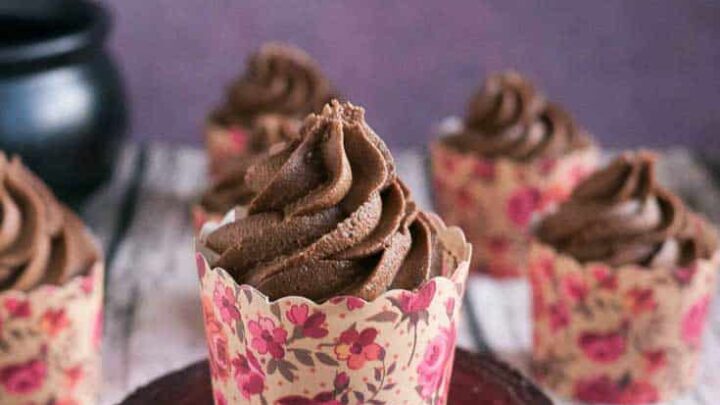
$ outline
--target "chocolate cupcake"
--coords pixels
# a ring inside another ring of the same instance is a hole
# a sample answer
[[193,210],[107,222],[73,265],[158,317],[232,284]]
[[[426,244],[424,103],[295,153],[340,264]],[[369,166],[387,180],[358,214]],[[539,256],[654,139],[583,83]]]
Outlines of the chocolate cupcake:
[[704,219],[687,209],[678,197],[658,184],[654,169],[656,157],[646,152],[625,154],[581,183],[557,212],[544,219],[537,228],[537,240],[531,248],[529,267],[533,296],[534,339],[533,354],[535,373],[539,380],[561,395],[589,402],[616,403],[643,403],[669,400],[693,384],[706,314],[715,290],[718,259],[718,242],[716,232]]
[[301,138],[251,164],[244,179],[253,196],[246,209],[226,217],[221,224],[206,224],[198,245],[198,263],[213,383],[217,402],[263,401],[270,403],[317,398],[387,401],[402,396],[414,403],[430,401],[437,404],[445,403],[455,341],[456,326],[471,249],[458,228],[447,228],[437,216],[419,210],[397,175],[393,159],[383,142],[365,122],[363,109],[334,101],[304,121]]
[[264,152],[275,143],[288,141],[297,138],[300,125],[307,114],[318,110],[332,98],[333,91],[329,81],[322,73],[315,61],[303,51],[290,45],[277,43],[267,43],[248,59],[245,72],[230,85],[223,105],[216,109],[209,117],[206,128],[206,138],[211,175],[215,176],[222,172],[228,160],[236,156],[247,156]]
[[512,71],[490,76],[478,92],[471,98],[464,121],[447,120],[440,130],[440,138],[431,145],[431,162],[435,202],[438,212],[448,224],[461,226],[475,249],[471,268],[496,277],[515,277],[524,275],[530,226],[540,215],[551,210],[569,195],[576,183],[595,168],[598,153],[589,135],[577,125],[569,114],[558,105],[550,102],[525,78]]
[[[0,326],[0,404],[58,403],[95,404],[99,378],[99,345],[102,315],[102,287],[103,271],[102,256],[95,242],[78,217],[58,201],[43,183],[23,166],[18,158],[7,159],[0,151],[0,207],[2,214],[0,221]],[[70,377],[74,384],[67,384]]]

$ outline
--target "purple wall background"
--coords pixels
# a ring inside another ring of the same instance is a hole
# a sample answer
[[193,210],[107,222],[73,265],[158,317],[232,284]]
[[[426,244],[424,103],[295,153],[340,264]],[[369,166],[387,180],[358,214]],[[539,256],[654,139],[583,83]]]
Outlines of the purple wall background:
[[711,1],[555,1],[550,4],[532,1],[400,1],[366,0],[362,2],[279,0],[105,0],[115,10],[116,26],[112,45],[123,69],[133,104],[133,136],[172,141],[198,142],[204,114],[221,98],[224,85],[242,70],[247,53],[266,40],[284,40],[303,47],[319,61],[337,86],[356,103],[365,106],[370,124],[393,146],[421,145],[428,140],[431,125],[446,114],[461,113],[468,97],[488,72],[512,67],[526,73],[553,99],[562,103],[607,146],[686,144],[720,151],[720,102],[720,5]]

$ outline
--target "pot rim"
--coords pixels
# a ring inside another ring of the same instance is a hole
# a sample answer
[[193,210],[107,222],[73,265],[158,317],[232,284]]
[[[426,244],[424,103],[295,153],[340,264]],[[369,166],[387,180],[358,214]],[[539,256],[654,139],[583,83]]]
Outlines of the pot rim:
[[68,27],[61,30],[51,36],[26,40],[0,46],[0,66],[5,66],[37,62],[55,58],[84,50],[103,43],[110,29],[110,15],[104,7],[97,3],[84,0],[66,1],[59,4],[55,3],[55,7],[45,15],[32,14],[22,9],[22,6],[10,9],[7,15],[37,21],[69,22]]

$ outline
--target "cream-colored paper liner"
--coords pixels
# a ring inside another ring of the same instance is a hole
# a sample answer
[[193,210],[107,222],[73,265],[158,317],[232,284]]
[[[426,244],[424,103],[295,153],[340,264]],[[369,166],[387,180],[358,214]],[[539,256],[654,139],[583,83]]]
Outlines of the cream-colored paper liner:
[[613,268],[599,263],[581,264],[571,257],[557,253],[548,246],[533,241],[530,252],[529,267],[533,307],[533,367],[536,378],[544,385],[562,396],[589,402],[635,404],[669,400],[693,385],[698,365],[702,334],[715,289],[719,256],[711,260],[700,260],[687,268],[653,269],[632,265]]
[[[541,159],[526,163],[519,163],[505,158],[485,159],[471,154],[461,153],[445,146],[438,140],[430,146],[433,194],[437,213],[444,219],[447,224],[461,227],[474,248],[470,271],[476,271],[500,278],[518,277],[525,275],[529,231],[532,224],[567,198],[577,184],[597,167],[599,156],[597,148],[593,146],[573,152],[559,159]],[[454,130],[446,128],[443,133]]]
[[0,403],[4,405],[52,404],[57,405],[95,405],[100,383],[100,345],[102,332],[104,264],[100,261],[95,263],[86,275],[78,276],[61,286],[43,285],[27,293],[11,290],[0,293]]
[[212,377],[216,404],[280,404],[312,399],[324,403],[342,403],[409,404],[445,404],[454,354],[457,327],[471,249],[459,228],[450,228],[440,235],[446,247],[457,254],[462,263],[447,277],[434,277],[416,291],[392,290],[369,302],[354,297],[340,296],[319,305],[303,297],[290,296],[272,302],[264,295],[249,285],[238,285],[226,271],[220,268],[210,269],[204,254],[196,253]]

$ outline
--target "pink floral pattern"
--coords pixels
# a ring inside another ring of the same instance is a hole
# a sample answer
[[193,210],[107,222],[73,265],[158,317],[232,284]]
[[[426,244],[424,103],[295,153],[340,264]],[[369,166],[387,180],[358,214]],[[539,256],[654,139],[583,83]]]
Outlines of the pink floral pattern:
[[434,278],[416,291],[392,291],[371,302],[349,297],[338,297],[319,305],[299,297],[288,297],[272,302],[252,287],[237,284],[228,273],[221,269],[209,269],[201,255],[198,263],[212,380],[217,403],[284,404],[319,404],[334,405],[355,403],[394,404],[397,397],[407,398],[409,403],[441,405],[445,403],[456,338],[455,332],[469,261],[469,253],[466,260],[449,278]]
[[528,268],[533,300],[533,367],[537,379],[561,395],[584,401],[623,404],[638,404],[671,399],[693,384],[698,361],[701,339],[712,295],[715,289],[718,258],[708,261],[698,261],[692,267],[692,277],[682,277],[683,282],[678,282],[678,274],[686,274],[685,269],[648,269],[637,266],[610,267],[596,263],[583,264],[556,252],[550,247],[534,242],[530,249]]
[[693,347],[698,347],[700,343],[705,326],[707,322],[706,321],[710,306],[710,294],[701,297],[690,307],[683,317],[682,322],[682,337],[685,343]]
[[593,148],[573,153],[560,159],[546,159],[528,163],[518,163],[506,159],[488,160],[452,150],[437,142],[431,146],[432,180],[436,210],[448,224],[462,227],[474,247],[471,269],[500,278],[517,277],[525,275],[529,228],[536,219],[568,197],[575,185],[596,167],[598,159],[597,149]]
[[42,360],[34,359],[21,364],[10,364],[0,369],[0,383],[3,387],[5,391],[13,395],[24,395],[32,393],[40,389],[43,385],[47,376],[47,364]]
[[209,166],[209,170],[211,177],[215,177],[228,160],[246,153],[248,140],[248,134],[245,128],[238,126],[227,128],[219,126],[213,123],[209,123],[205,130],[205,137]]
[[9,291],[0,293],[0,347],[13,356],[0,356],[0,397],[3,404],[13,405],[42,404],[92,405],[96,403],[97,389],[99,381],[99,345],[102,317],[103,266],[98,262],[87,275],[76,277],[63,286],[42,286],[28,293]]
[[437,403],[438,398],[447,395],[439,389],[446,379],[446,375],[450,372],[449,367],[454,352],[456,336],[456,330],[452,323],[449,328],[443,328],[435,338],[431,340],[426,349],[421,362],[417,367],[418,377],[418,382],[417,391],[423,399],[432,401],[432,403]]
[[274,359],[284,359],[285,351],[284,347],[287,339],[287,331],[280,326],[276,326],[275,322],[269,317],[260,316],[255,320],[251,320],[248,324],[248,329],[251,335],[251,345],[260,355],[270,354]]

